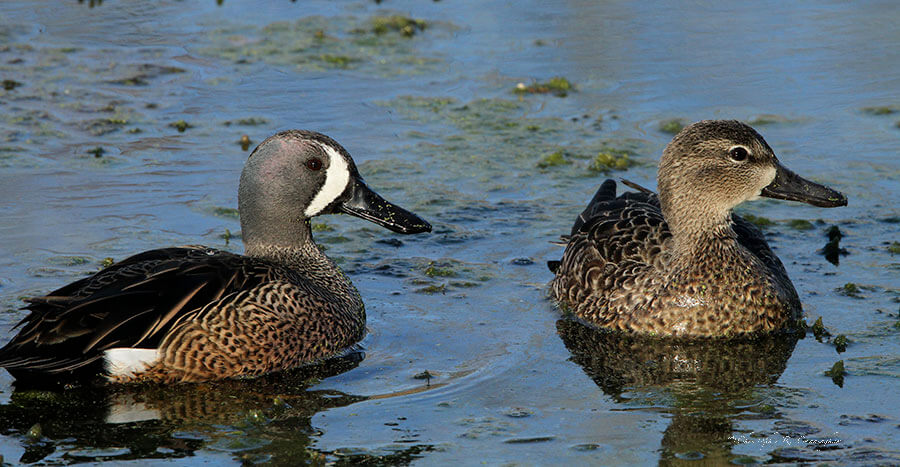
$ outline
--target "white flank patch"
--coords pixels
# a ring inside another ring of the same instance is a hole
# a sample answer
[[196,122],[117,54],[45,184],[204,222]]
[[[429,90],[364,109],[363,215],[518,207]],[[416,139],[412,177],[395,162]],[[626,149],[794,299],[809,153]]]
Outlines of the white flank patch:
[[104,367],[111,377],[131,377],[144,371],[159,360],[159,354],[158,349],[134,348],[114,348],[104,351]]
[[315,216],[319,213],[345,191],[350,179],[349,167],[343,156],[330,146],[325,144],[320,145],[329,157],[330,161],[326,174],[325,183],[314,197],[305,211],[305,216],[310,217]]

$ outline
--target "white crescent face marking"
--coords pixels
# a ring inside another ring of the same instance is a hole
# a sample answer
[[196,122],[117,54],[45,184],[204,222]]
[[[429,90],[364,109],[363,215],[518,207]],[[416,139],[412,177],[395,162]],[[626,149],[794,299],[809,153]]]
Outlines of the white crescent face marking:
[[347,186],[350,180],[349,166],[342,155],[329,145],[324,144],[320,144],[326,154],[329,158],[329,166],[326,172],[325,183],[314,197],[305,211],[306,217],[312,217],[318,214],[327,206],[343,193]]

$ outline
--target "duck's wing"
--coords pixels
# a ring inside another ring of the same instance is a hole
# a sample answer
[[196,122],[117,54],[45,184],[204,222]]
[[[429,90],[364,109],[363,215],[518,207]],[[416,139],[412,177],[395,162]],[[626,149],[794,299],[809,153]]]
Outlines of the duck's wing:
[[72,372],[99,373],[103,351],[117,347],[156,348],[164,335],[176,321],[212,302],[232,293],[259,285],[278,272],[266,263],[246,257],[203,247],[179,247],[147,251],[117,263],[92,276],[67,285],[45,296],[28,299],[26,308],[31,312],[16,326],[22,329],[0,352],[0,365],[14,374],[57,373]]
[[766,267],[771,278],[779,282],[783,289],[790,295],[788,299],[795,301],[799,307],[799,299],[782,262],[772,250],[766,241],[763,233],[757,226],[736,214],[732,213],[732,225],[733,229],[737,235],[737,241],[760,260]]
[[651,262],[657,258],[661,242],[670,236],[668,227],[664,220],[656,194],[630,182],[625,183],[642,190],[638,192],[626,192],[616,197],[616,181],[608,179],[600,187],[585,209],[577,217],[569,235],[562,237],[569,246],[575,243],[592,245],[605,260],[614,262],[627,259]]
[[615,291],[641,275],[641,270],[651,267],[662,267],[663,259],[661,253],[664,243],[671,235],[662,215],[656,195],[648,191],[628,192],[616,197],[616,183],[612,180],[606,180],[585,209],[576,220],[571,233],[567,238],[566,249],[558,266],[552,288],[557,299],[573,304],[583,304],[589,295],[601,302],[589,304],[592,308],[604,308],[602,291]]

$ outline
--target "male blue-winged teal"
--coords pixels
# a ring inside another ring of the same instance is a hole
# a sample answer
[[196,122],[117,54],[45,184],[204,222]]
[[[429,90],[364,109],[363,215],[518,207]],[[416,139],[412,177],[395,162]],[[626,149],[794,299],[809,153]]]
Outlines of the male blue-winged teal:
[[0,364],[18,379],[87,379],[96,377],[113,382],[149,381],[168,382],[193,382],[256,375],[293,368],[338,354],[364,337],[365,315],[362,299],[350,281],[313,241],[309,219],[319,214],[348,213],[403,234],[430,232],[431,226],[418,216],[384,200],[365,184],[348,152],[333,139],[315,132],[294,130],[277,133],[261,143],[251,154],[240,177],[239,208],[245,256],[199,246],[165,248],[140,253],[44,296],[27,300],[30,314],[19,324],[23,329],[0,351]]
[[848,200],[841,193],[804,179],[782,166],[765,140],[752,127],[736,121],[702,121],[686,127],[664,149],[658,172],[659,196],[645,189],[616,196],[616,182],[606,179],[584,211],[578,216],[569,236],[564,237],[566,248],[561,261],[550,264],[556,273],[551,285],[552,296],[579,318],[600,327],[649,334],[696,337],[728,336],[792,328],[802,316],[799,298],[781,262],[771,250],[758,228],[731,212],[736,205],[762,196],[803,202],[822,207],[844,206]]

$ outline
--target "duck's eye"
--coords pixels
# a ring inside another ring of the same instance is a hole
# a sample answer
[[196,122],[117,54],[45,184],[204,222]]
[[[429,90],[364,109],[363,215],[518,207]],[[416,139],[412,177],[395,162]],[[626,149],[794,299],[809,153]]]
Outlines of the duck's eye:
[[729,152],[729,154],[732,160],[739,162],[745,161],[748,157],[748,153],[747,149],[741,146],[737,146],[732,148]]
[[321,169],[323,164],[320,158],[311,158],[307,160],[305,164],[308,169],[313,171],[317,171]]

